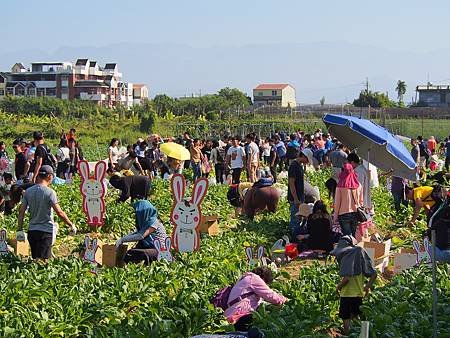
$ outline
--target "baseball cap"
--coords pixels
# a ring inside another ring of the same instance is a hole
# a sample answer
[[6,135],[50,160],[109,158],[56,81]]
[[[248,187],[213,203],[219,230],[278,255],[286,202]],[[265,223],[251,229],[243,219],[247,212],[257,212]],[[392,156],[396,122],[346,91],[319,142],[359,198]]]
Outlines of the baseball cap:
[[39,170],[38,174],[42,176],[53,175],[54,173],[54,171],[52,167],[48,165],[42,165]]
[[306,148],[301,151],[303,155],[307,157],[309,164],[313,165],[313,153],[311,149],[307,148]]

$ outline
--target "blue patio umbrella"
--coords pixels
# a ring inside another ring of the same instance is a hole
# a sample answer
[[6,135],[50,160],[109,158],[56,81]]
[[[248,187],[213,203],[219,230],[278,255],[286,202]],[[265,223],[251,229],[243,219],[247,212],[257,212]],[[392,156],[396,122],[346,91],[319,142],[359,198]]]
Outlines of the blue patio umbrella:
[[405,145],[387,130],[372,121],[351,116],[327,114],[322,118],[330,133],[346,146],[354,150],[364,159],[381,169],[387,171],[392,170],[392,175],[415,181],[417,181],[416,164]]

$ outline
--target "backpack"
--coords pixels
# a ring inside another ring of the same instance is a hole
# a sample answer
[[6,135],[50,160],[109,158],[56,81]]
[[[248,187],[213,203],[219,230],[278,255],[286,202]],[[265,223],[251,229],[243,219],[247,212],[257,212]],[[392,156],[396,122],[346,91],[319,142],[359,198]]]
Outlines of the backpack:
[[276,145],[276,149],[278,157],[283,158],[285,157],[286,153],[286,148],[284,144],[280,142],[280,144],[278,145]]
[[224,163],[225,151],[223,148],[224,147],[221,147],[217,148],[217,162],[220,163]]
[[238,184],[230,186],[230,187],[227,193],[227,198],[232,206],[237,207],[241,207],[242,205],[242,204],[238,190]]
[[51,155],[50,151],[46,145],[38,145],[44,149],[45,154],[43,158],[42,165],[47,165],[51,166],[55,171],[57,166],[57,161],[56,157],[52,154]]
[[216,294],[211,298],[210,303],[215,306],[213,307],[220,308],[224,311],[228,309],[228,308],[254,293],[255,292],[248,292],[229,302],[229,298],[231,291],[234,286],[235,285],[229,285],[225,287],[216,292]]

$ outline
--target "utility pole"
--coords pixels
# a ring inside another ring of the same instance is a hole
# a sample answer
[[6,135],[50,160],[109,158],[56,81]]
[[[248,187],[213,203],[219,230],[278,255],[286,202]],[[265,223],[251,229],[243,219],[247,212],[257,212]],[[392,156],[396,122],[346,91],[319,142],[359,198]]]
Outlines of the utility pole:
[[369,84],[368,77],[366,77],[366,84],[365,82],[366,86],[366,91],[368,94],[369,90]]

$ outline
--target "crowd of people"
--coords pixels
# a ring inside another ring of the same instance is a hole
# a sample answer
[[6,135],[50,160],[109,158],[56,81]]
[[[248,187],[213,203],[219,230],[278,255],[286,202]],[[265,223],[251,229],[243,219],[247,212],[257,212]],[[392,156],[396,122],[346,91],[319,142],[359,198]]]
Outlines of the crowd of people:
[[[116,246],[129,242],[138,242],[127,254],[127,262],[156,260],[157,251],[153,240],[158,239],[162,244],[167,236],[163,223],[159,220],[156,208],[147,200],[153,179],[170,179],[171,175],[191,168],[193,181],[204,176],[213,184],[229,184],[228,198],[231,204],[251,218],[259,211],[275,212],[282,194],[274,186],[281,178],[287,178],[287,197],[290,213],[288,225],[291,240],[297,244],[300,251],[315,251],[336,255],[341,266],[342,279],[336,287],[341,296],[340,316],[344,321],[345,332],[349,330],[349,320],[358,314],[362,299],[372,285],[376,275],[363,249],[355,249],[355,239],[360,220],[358,215],[362,210],[368,218],[374,215],[370,189],[379,183],[376,169],[330,135],[318,129],[311,135],[298,130],[290,135],[278,131],[263,139],[251,132],[242,139],[237,136],[225,136],[220,139],[193,139],[187,131],[182,137],[163,139],[155,134],[137,140],[134,144],[122,147],[118,138],[111,139],[107,152],[109,184],[121,192],[118,202],[124,202],[131,198],[136,214],[136,231],[124,236],[117,241]],[[59,205],[55,191],[50,188],[50,183],[67,183],[77,174],[77,162],[84,158],[74,128],[67,133],[62,133],[55,155],[50,151],[41,132],[34,132],[32,142],[17,138],[12,144],[15,153],[13,166],[9,166],[9,159],[5,143],[0,141],[0,170],[3,174],[0,204],[4,213],[11,213],[16,205],[22,202],[19,210],[17,239],[24,240],[23,224],[26,211],[30,214],[28,228],[28,238],[33,258],[45,260],[51,257],[51,248],[55,240],[57,229],[52,210],[76,233],[77,229]],[[269,268],[259,268],[243,275],[232,289],[229,297],[239,299],[228,307],[224,314],[237,330],[248,330],[252,324],[251,314],[263,300],[280,305],[288,300],[268,287],[272,278]],[[446,190],[437,191],[436,186],[422,186],[393,175],[390,179],[390,188],[393,198],[393,205],[397,211],[412,201],[414,206],[414,212],[408,224],[416,223],[422,208],[429,219],[446,200]],[[426,141],[420,136],[411,141],[411,154],[416,163],[420,175],[431,175],[444,184],[450,162],[450,137],[440,143],[432,136]],[[436,260],[450,261],[450,236],[449,222],[436,222],[433,226],[438,235],[436,250]],[[308,173],[328,167],[330,175],[325,185],[333,205],[327,205],[320,197],[320,192],[307,181]],[[165,155],[160,148],[162,144],[171,142],[181,144],[191,154],[188,161]],[[347,251],[352,252],[351,259],[342,259]],[[364,277],[371,277],[364,287]],[[354,269],[349,272],[347,267],[352,264]]]

